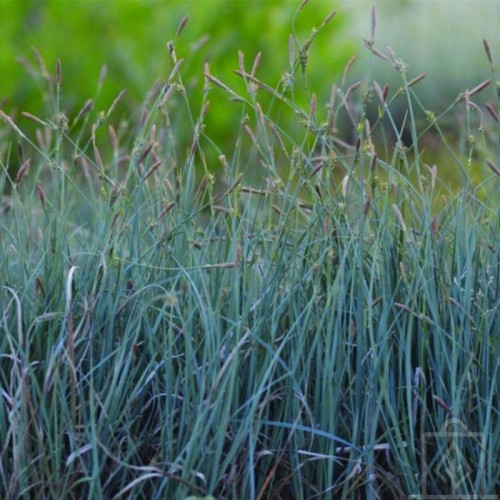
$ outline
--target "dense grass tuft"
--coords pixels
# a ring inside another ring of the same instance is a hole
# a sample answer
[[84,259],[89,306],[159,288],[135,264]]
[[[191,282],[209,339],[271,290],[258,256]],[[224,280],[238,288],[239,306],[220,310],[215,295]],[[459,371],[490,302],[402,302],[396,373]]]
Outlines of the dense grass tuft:
[[[183,89],[182,68],[172,46],[172,75],[161,88],[155,88],[137,121],[115,122],[119,101],[98,116],[84,106],[76,121],[66,118],[61,102],[61,66],[52,87],[55,109],[49,117],[3,118],[22,146],[3,155],[1,180],[8,205],[0,216],[0,307],[0,497],[5,498],[179,498],[209,495],[219,498],[397,498],[421,494],[498,494],[500,443],[500,178],[492,167],[496,142],[486,113],[477,114],[472,92],[465,92],[452,104],[465,111],[467,132],[464,149],[442,142],[458,175],[453,190],[440,178],[438,167],[426,165],[426,153],[418,147],[430,132],[444,141],[439,117],[428,113],[429,122],[418,129],[413,110],[423,108],[414,92],[421,77],[407,78],[404,63],[366,43],[376,56],[382,54],[401,74],[401,89],[393,91],[369,80],[334,87],[327,110],[306,86],[307,49],[291,37],[290,65],[276,89],[258,80],[258,61],[250,72],[242,59],[239,70],[249,92],[240,96],[206,68],[203,106],[194,111]],[[218,99],[230,97],[242,109],[233,151],[220,151],[203,124],[207,113],[216,112]],[[390,114],[392,101],[406,99],[409,145]],[[436,464],[449,457],[461,476],[439,475]],[[192,123],[190,142],[176,135],[176,122]],[[41,127],[33,139],[22,131],[25,118]],[[342,126],[350,129],[342,141],[337,134]]]

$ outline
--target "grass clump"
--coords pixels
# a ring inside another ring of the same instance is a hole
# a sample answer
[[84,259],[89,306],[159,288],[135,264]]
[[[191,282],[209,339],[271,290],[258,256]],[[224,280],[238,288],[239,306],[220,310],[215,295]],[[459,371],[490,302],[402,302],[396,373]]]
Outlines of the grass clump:
[[[65,116],[61,103],[61,66],[52,84],[55,100],[54,119],[23,115],[41,127],[32,141],[19,122],[2,112],[2,118],[17,133],[23,173],[9,174],[16,157],[10,149],[2,161],[2,184],[8,192],[9,208],[1,216],[0,496],[44,498],[181,498],[210,495],[219,498],[396,498],[441,493],[494,495],[500,478],[499,357],[500,306],[498,172],[491,152],[496,145],[482,121],[478,130],[470,112],[476,110],[472,91],[461,95],[455,104],[466,106],[469,135],[483,140],[469,138],[466,155],[444,143],[462,176],[460,191],[452,192],[439,177],[437,167],[426,165],[413,110],[421,105],[414,91],[420,77],[407,79],[404,63],[366,43],[376,56],[383,56],[401,72],[402,86],[395,94],[371,80],[334,87],[326,111],[306,86],[307,44],[290,38],[290,66],[276,89],[258,80],[258,60],[249,71],[241,55],[239,71],[249,92],[239,95],[206,69],[201,109],[192,110],[183,86],[181,65],[171,44],[172,72],[166,83],[153,91],[136,124],[112,123],[120,102],[94,118],[89,109],[72,121]],[[205,117],[225,93],[242,111],[233,152],[220,151],[203,126]],[[411,144],[405,145],[390,111],[394,99],[407,99]],[[189,120],[193,134],[188,148],[180,148],[175,122]],[[449,457],[461,476],[438,474],[432,466]],[[336,132],[352,119],[352,141],[341,140]],[[470,178],[477,163],[483,175],[479,185]],[[430,116],[429,126],[439,134],[439,117]],[[379,113],[369,119],[374,101]]]

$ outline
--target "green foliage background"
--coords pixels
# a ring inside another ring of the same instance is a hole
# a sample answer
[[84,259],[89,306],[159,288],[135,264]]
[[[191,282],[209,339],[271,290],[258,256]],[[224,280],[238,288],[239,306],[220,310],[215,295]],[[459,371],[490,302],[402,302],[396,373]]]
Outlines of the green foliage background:
[[[189,21],[175,48],[178,58],[185,60],[180,72],[192,108],[188,113],[171,103],[171,110],[177,113],[176,132],[182,151],[192,136],[190,117],[198,115],[203,85],[203,65],[208,61],[211,73],[237,91],[243,91],[244,86],[234,71],[238,66],[238,50],[244,51],[247,70],[259,51],[263,56],[257,77],[273,87],[288,67],[288,39],[300,0],[216,0],[178,1],[138,0],[22,1],[0,0],[2,12],[2,47],[0,54],[0,108],[17,120],[21,111],[28,111],[43,118],[55,119],[54,96],[49,95],[32,50],[35,46],[44,59],[48,73],[54,75],[56,58],[61,60],[63,73],[62,110],[71,121],[89,98],[96,98],[90,119],[94,123],[99,112],[106,109],[122,89],[128,89],[128,94],[113,116],[116,121],[134,122],[142,110],[141,105],[156,79],[165,81],[173,66],[167,48],[184,16],[189,16]],[[447,62],[459,59],[451,54],[447,59],[442,54],[449,46],[442,41],[444,29],[414,2],[374,2],[377,7],[377,25],[376,44],[383,51],[388,43],[410,64],[410,78],[423,71],[429,75],[418,87],[418,94],[427,108],[435,112],[446,108],[458,93],[491,76],[482,49],[482,28],[473,23],[467,38],[481,53],[471,52],[465,65],[469,71],[463,72],[461,63],[451,67]],[[295,26],[298,43],[303,43],[331,10],[338,9],[338,14],[318,36],[310,48],[307,75],[309,87],[317,94],[318,119],[323,121],[332,83],[339,84],[346,64],[355,53],[361,56],[353,69],[348,85],[370,73],[380,84],[390,83],[391,92],[397,92],[397,74],[386,62],[373,57],[360,46],[361,37],[369,35],[371,2],[346,3],[339,0],[310,0],[297,17]],[[228,157],[234,146],[241,117],[241,106],[230,101],[223,91],[211,95],[211,108],[205,121],[207,134]],[[449,114],[444,124],[447,142],[466,153],[468,131],[464,125],[463,108],[457,109],[462,115],[458,122],[454,113]],[[449,178],[456,178],[455,168],[443,154],[439,139],[432,130],[423,146],[427,154],[425,162],[439,165]],[[412,53],[408,47],[429,47],[423,42],[429,39],[441,51],[436,58],[431,51]],[[398,129],[404,122],[405,105],[401,99],[395,103],[394,113]],[[307,109],[310,96],[299,93],[304,87],[298,82],[295,98]],[[108,69],[106,82],[96,96],[97,82],[104,63]],[[258,100],[266,114],[269,110],[269,96],[259,93]],[[339,133],[342,138],[350,137],[351,123],[341,125]],[[23,128],[32,133],[35,125],[20,118]],[[293,121],[294,117],[283,114],[279,125]],[[456,19],[470,18],[470,11],[456,8],[463,14]],[[465,79],[451,77],[456,66]],[[443,12],[448,12],[447,2],[436,2]],[[0,154],[10,147],[8,142],[2,142]],[[492,89],[484,98],[494,102]],[[405,30],[412,35],[407,39],[398,32]],[[8,132],[4,126],[0,131],[0,139]],[[425,125],[426,118],[421,112],[418,118]],[[425,37],[415,38],[425,27]],[[493,49],[499,45],[492,34]],[[470,60],[482,60],[474,66]]]
[[[40,94],[49,102],[51,97],[44,94],[46,86],[39,76],[27,75],[26,65],[19,64],[19,57],[26,59],[38,69],[30,48],[36,47],[44,58],[48,72],[53,73],[56,59],[60,59],[63,72],[63,109],[71,120],[88,98],[94,98],[101,68],[105,63],[108,68],[107,80],[95,104],[94,113],[106,108],[122,88],[128,88],[127,103],[129,110],[136,110],[156,78],[166,79],[172,66],[166,45],[174,36],[181,19],[187,14],[189,21],[176,46],[177,57],[186,59],[182,69],[183,78],[195,110],[203,85],[203,64],[209,61],[211,73],[237,89],[239,77],[232,73],[238,66],[238,49],[243,51],[249,68],[259,50],[263,55],[258,77],[271,85],[277,83],[288,62],[287,48],[293,15],[300,2],[272,0],[260,1],[236,1],[220,0],[171,2],[127,0],[121,1],[51,1],[2,2],[4,47],[0,54],[0,72],[5,76],[0,81],[0,98],[4,101],[3,108],[12,115],[19,111],[46,113]],[[345,37],[345,16],[341,13],[316,40],[310,51],[310,84],[326,100],[331,84],[336,81],[355,50],[354,39]],[[238,117],[238,108],[225,98],[206,119],[213,138],[223,142],[230,136]],[[302,42],[335,6],[335,2],[311,0],[297,18],[297,35]]]

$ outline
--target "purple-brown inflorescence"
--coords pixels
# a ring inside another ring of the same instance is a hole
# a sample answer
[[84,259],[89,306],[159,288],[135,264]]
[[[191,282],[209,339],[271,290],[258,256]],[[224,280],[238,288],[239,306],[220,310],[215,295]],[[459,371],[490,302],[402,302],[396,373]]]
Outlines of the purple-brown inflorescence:
[[25,135],[13,121],[10,116],[9,116],[2,111],[0,109],[0,118],[10,126],[17,134],[23,138],[27,138],[26,137]]
[[491,47],[487,39],[485,37],[483,40],[483,44],[487,58],[490,63],[492,67],[494,66],[492,52]]
[[62,80],[62,76],[61,63],[59,59],[57,59],[56,62],[56,85],[58,90],[60,89]]
[[27,159],[21,166],[14,181],[16,185],[19,185],[20,183],[24,177],[30,165],[30,159]]
[[500,169],[492,160],[488,159],[486,159],[486,162],[489,168],[496,174],[500,176]]
[[46,122],[32,114],[28,112],[24,112],[24,111],[20,114],[24,117],[45,127],[49,126],[48,125]]
[[371,15],[371,39],[374,43],[375,40],[376,22],[376,12],[375,5],[372,6]]
[[419,75],[410,80],[407,85],[408,88],[414,86],[426,77],[426,75],[427,74],[423,73]]
[[177,29],[176,33],[175,38],[177,38],[180,36],[184,29],[189,19],[189,18],[187,15],[183,17]]
[[489,80],[484,81],[478,85],[468,92],[469,97],[471,97],[485,89],[491,82],[491,79],[487,79]]
[[485,106],[487,110],[494,120],[498,123],[500,122],[499,116],[497,112],[493,106],[489,103],[488,102]]

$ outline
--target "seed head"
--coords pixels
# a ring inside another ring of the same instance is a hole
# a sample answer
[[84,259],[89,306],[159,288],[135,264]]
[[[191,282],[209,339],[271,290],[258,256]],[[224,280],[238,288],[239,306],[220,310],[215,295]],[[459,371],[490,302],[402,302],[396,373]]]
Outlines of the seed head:
[[387,84],[385,84],[383,88],[383,92],[382,93],[384,102],[386,101],[389,89],[389,85]]
[[446,411],[448,415],[451,415],[452,413],[452,409],[447,403],[437,396],[435,395],[433,395],[433,399],[436,403],[439,406]]
[[365,201],[363,212],[363,213],[365,217],[368,213],[371,205],[371,199],[368,195]]
[[238,62],[239,68],[242,73],[246,73],[244,63],[244,54],[242,51],[238,51]]
[[382,105],[384,102],[384,101],[382,93],[382,89],[381,89],[379,84],[375,81],[373,83],[373,87]]
[[361,144],[361,138],[362,137],[358,136],[355,142],[355,150],[356,154],[358,154],[360,150]]
[[399,264],[400,272],[402,279],[405,284],[408,284],[408,277],[406,272],[406,268],[403,262],[401,261]]
[[297,12],[298,12],[305,7],[305,6],[308,2],[310,0],[303,0],[299,6],[297,10]]
[[256,57],[252,68],[251,75],[252,77],[256,75],[255,74],[260,64],[262,57],[262,52],[259,52]]
[[392,47],[391,46],[387,46],[387,52],[389,56],[389,58],[393,65],[396,66],[398,61],[397,60],[395,53]]
[[434,217],[432,220],[431,229],[433,237],[436,237],[438,233],[439,229],[439,221],[437,217]]
[[61,87],[62,75],[61,67],[61,63],[59,59],[57,59],[56,62],[56,84],[58,89]]
[[161,165],[162,164],[162,160],[156,160],[150,168],[146,173],[144,177],[144,180],[146,180],[155,172],[156,172]]
[[492,160],[488,159],[486,159],[486,162],[489,168],[496,174],[500,176],[500,169]]
[[15,182],[16,185],[19,185],[26,173],[29,167],[30,163],[30,159],[27,159],[22,165],[19,170],[14,182]]
[[40,292],[44,295],[46,294],[45,289],[43,285],[43,283],[40,277],[38,275],[35,282],[35,290],[37,293],[41,293]]
[[118,144],[118,138],[115,130],[113,126],[109,124],[108,129],[108,131],[113,150],[116,155],[118,151],[119,142]]
[[371,15],[371,40],[373,41],[375,40],[376,22],[376,12],[375,5],[372,6]]
[[329,12],[322,22],[320,26],[319,30],[323,29],[333,18],[337,14],[337,10],[332,10],[334,11]]
[[144,161],[151,151],[154,145],[154,142],[150,142],[145,148],[141,154],[139,158],[138,163],[142,163]]
[[394,215],[395,215],[399,222],[403,231],[406,233],[407,231],[406,224],[405,224],[403,216],[399,208],[396,204],[393,204],[392,207]]
[[347,78],[349,72],[351,68],[357,59],[357,55],[353,55],[355,56],[351,57],[346,66],[344,71],[343,76],[342,85],[345,85]]
[[15,132],[23,138],[26,138],[25,134],[20,130],[10,117],[2,111],[0,109],[0,118],[5,121],[8,125],[10,125]]
[[74,125],[82,118],[92,109],[93,105],[93,101],[94,100],[90,99],[86,101],[84,105],[78,113],[73,122],[73,126]]
[[27,112],[21,112],[22,116],[43,126],[48,126],[48,124],[39,118],[32,114]]
[[44,208],[45,208],[45,201],[46,197],[42,188],[40,184],[37,184],[35,189],[38,196]]
[[98,82],[98,89],[101,89],[105,79],[106,79],[107,73],[107,66],[105,63],[101,68],[100,74]]
[[475,87],[469,92],[468,93],[469,97],[471,97],[476,94],[480,92],[486,88],[491,82],[491,79],[487,79],[489,80],[484,81]]
[[118,104],[122,101],[124,97],[127,92],[127,89],[123,89],[118,95],[113,102],[110,107],[106,115],[107,116],[109,116],[115,109]]
[[426,77],[426,73],[422,73],[409,81],[407,85],[408,88],[414,86]]
[[489,103],[487,103],[486,106],[486,108],[489,113],[496,122],[499,123],[500,121],[499,116],[497,112],[493,106]]
[[487,58],[491,65],[493,66],[493,59],[491,47],[487,39],[485,38],[483,38],[483,44]]
[[34,56],[38,63],[40,68],[40,72],[44,80],[49,83],[51,82],[51,79],[48,72],[46,68],[45,62],[41,54],[37,48],[33,46],[32,45],[31,49],[34,55]]
[[184,16],[180,23],[175,36],[176,38],[180,36],[180,35],[183,31],[189,19],[188,15]]

